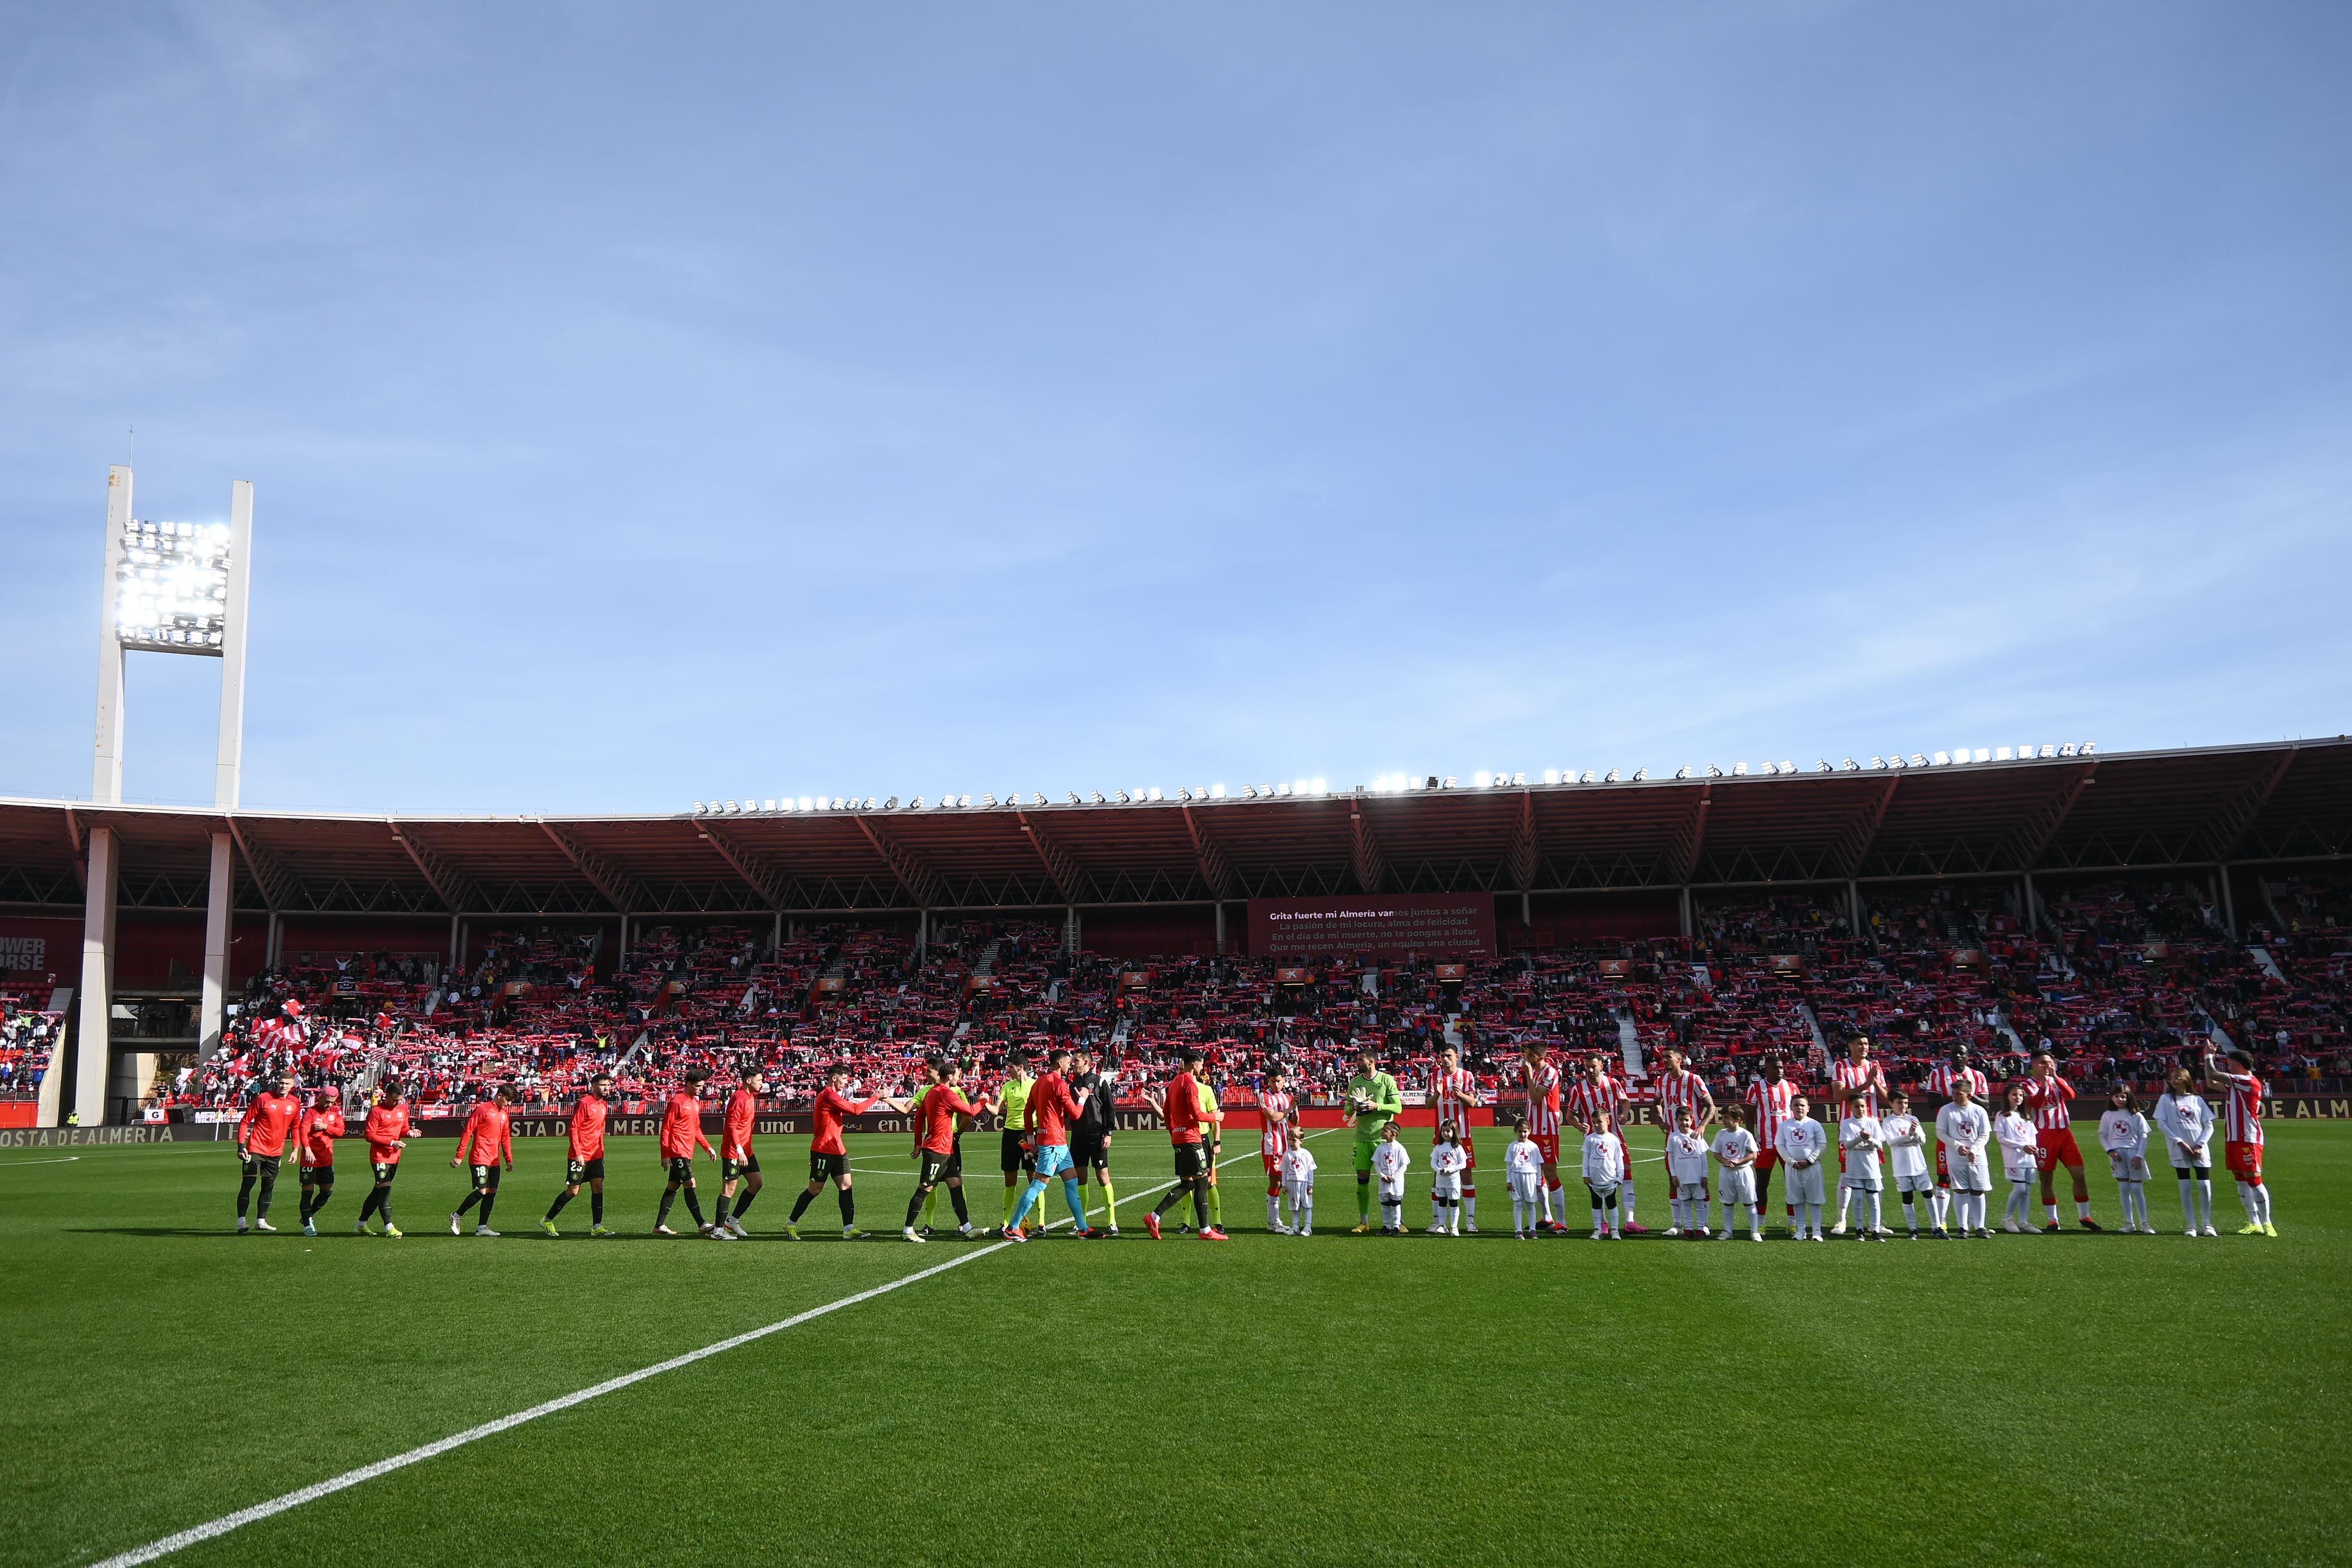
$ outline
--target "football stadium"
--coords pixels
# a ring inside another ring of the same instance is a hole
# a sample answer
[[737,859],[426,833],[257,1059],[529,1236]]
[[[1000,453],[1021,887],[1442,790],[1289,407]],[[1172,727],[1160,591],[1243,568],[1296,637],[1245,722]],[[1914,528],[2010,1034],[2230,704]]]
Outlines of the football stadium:
[[2344,19],[2311,10],[1778,7],[910,12],[890,21],[791,6],[341,14],[263,5],[24,17],[0,101],[18,237],[0,257],[0,649],[15,703],[0,734],[0,1568],[407,1564],[2336,1564],[2352,1562],[2352,738],[2345,730],[2345,374]]

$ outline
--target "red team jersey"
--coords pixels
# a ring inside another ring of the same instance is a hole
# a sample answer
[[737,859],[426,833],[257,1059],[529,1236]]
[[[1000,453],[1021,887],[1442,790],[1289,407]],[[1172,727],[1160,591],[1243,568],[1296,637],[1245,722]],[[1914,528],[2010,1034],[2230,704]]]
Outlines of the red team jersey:
[[1713,1108],[1712,1095],[1700,1075],[1689,1068],[1663,1074],[1658,1081],[1658,1100],[1662,1120],[1669,1130],[1676,1126],[1675,1114],[1682,1109],[1689,1109],[1697,1122],[1703,1111]]
[[1428,1100],[1436,1112],[1437,1125],[1451,1124],[1455,1128],[1460,1141],[1466,1148],[1471,1139],[1470,1112],[1478,1100],[1475,1077],[1467,1068],[1456,1068],[1450,1072],[1433,1065],[1428,1080]]
[[465,1163],[478,1167],[499,1164],[502,1154],[507,1163],[511,1163],[510,1117],[507,1110],[494,1101],[485,1101],[474,1107],[461,1133],[458,1152],[462,1158],[470,1143],[471,1153]]
[[1614,1121],[1622,1120],[1620,1114],[1622,1100],[1622,1087],[1617,1080],[1603,1074],[1601,1078],[1580,1077],[1564,1091],[1568,1118],[1584,1131],[1590,1132],[1597,1126],[1600,1114],[1606,1111]]
[[1843,1095],[1853,1090],[1864,1091],[1863,1108],[1865,1114],[1874,1117],[1881,1115],[1880,1096],[1886,1090],[1886,1085],[1882,1067],[1875,1059],[1865,1059],[1859,1063],[1843,1058],[1832,1065],[1832,1081],[1842,1104]]
[[605,1129],[609,1112],[609,1103],[593,1093],[583,1094],[577,1102],[568,1126],[568,1158],[582,1163],[604,1158]]
[[345,1121],[340,1108],[304,1110],[298,1124],[297,1138],[302,1164],[315,1167],[332,1166],[334,1160],[333,1141],[346,1131]]
[[1170,1082],[1165,1100],[1166,1117],[1172,1144],[1200,1144],[1203,1141],[1201,1127],[1202,1117],[1198,1081],[1190,1072],[1181,1074]]
[[299,1098],[291,1094],[280,1095],[266,1091],[257,1096],[239,1120],[236,1141],[250,1154],[266,1157],[282,1156],[303,1110]]
[[[663,1159],[691,1159],[698,1147],[709,1149],[709,1142],[701,1130],[701,1103],[697,1096],[682,1090],[673,1092],[666,1103],[659,1135],[659,1152]],[[835,1138],[838,1143],[837,1125]]]
[[1024,1120],[1037,1147],[1066,1146],[1069,1141],[1068,1127],[1081,1110],[1066,1079],[1059,1073],[1049,1071],[1038,1079],[1033,1086],[1024,1109]]
[[1924,1082],[1924,1088],[1929,1094],[1950,1099],[1956,1085],[1967,1084],[1976,1100],[1982,1102],[1990,1098],[1990,1083],[1986,1074],[1972,1067],[1958,1069],[1951,1063],[1943,1063],[1931,1069]]
[[1557,1141],[1561,1122],[1561,1089],[1559,1069],[1556,1064],[1546,1060],[1531,1068],[1523,1059],[1518,1068],[1524,1101],[1524,1113],[1529,1137],[1539,1142],[1546,1137]]
[[2227,1089],[2222,1116],[2225,1143],[2242,1143],[2261,1147],[2265,1142],[2260,1108],[2266,1087],[2256,1075],[2222,1068],[2217,1064],[2210,1075]]
[[739,1086],[730,1097],[723,1117],[719,1153],[722,1159],[740,1162],[751,1158],[751,1142],[757,1108],[757,1098],[750,1089]]
[[1758,1078],[1748,1086],[1744,1099],[1750,1108],[1759,1151],[1756,1164],[1759,1171],[1769,1171],[1778,1164],[1777,1137],[1781,1126],[1793,1113],[1792,1102],[1797,1090],[1795,1083],[1785,1077],[1775,1082]]
[[2030,1079],[2023,1083],[2027,1113],[2038,1131],[2060,1131],[2071,1129],[2069,1103],[2074,1096],[2074,1089],[2061,1078],[2048,1079]]
[[864,1113],[877,1102],[878,1097],[869,1097],[863,1100],[854,1100],[828,1086],[816,1095],[813,1107],[814,1134],[811,1152],[818,1154],[846,1155],[843,1122],[847,1116]]
[[978,1110],[958,1089],[940,1083],[928,1089],[918,1109],[919,1121],[919,1148],[942,1156],[953,1151],[959,1116],[978,1115]]
[[412,1107],[404,1101],[397,1103],[379,1103],[371,1109],[364,1123],[364,1135],[370,1146],[370,1161],[375,1164],[393,1165],[399,1163],[402,1151],[394,1145],[416,1133],[416,1128]]
[[1293,1134],[1289,1121],[1295,1108],[1295,1097],[1286,1093],[1268,1092],[1260,1100],[1263,1123],[1262,1159],[1269,1173],[1279,1173],[1281,1162],[1291,1148]]

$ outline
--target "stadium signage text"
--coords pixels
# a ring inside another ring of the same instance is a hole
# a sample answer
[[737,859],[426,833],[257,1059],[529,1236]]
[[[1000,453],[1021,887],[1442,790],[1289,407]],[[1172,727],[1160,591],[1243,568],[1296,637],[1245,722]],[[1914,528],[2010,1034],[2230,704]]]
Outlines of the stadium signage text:
[[47,938],[29,936],[0,936],[0,973],[16,972],[45,972],[47,968]]
[[1381,957],[1492,955],[1496,950],[1494,905],[1490,895],[1418,894],[1412,895],[1253,900],[1249,901],[1250,952],[1260,956],[1304,957],[1367,954]]

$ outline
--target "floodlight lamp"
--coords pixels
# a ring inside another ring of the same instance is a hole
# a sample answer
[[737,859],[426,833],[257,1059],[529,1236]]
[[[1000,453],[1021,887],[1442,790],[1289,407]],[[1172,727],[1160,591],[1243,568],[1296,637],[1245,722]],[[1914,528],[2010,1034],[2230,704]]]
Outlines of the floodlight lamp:
[[1108,804],[1105,795],[1098,790],[1090,791],[1090,802],[1097,805]]
[[1881,757],[1874,755],[1870,758],[1867,765],[1874,770],[1882,769],[1886,765]]
[[1840,765],[1841,771],[1849,772],[1861,771],[1861,764],[1850,755],[1843,758]]
[[1604,776],[1603,783],[1613,784],[1621,782],[1619,770],[1612,768]]
[[1192,792],[1188,786],[1180,786],[1178,793],[1179,803],[1189,803],[1192,798]]
[[956,803],[960,808],[969,808],[971,804],[971,798],[967,793],[958,795]]
[[769,797],[764,800],[762,810],[766,812],[774,812],[777,808],[777,801],[772,797]]
[[693,803],[692,813],[698,816],[706,814],[706,803],[700,800],[697,800]]
[[888,810],[896,810],[898,806],[898,798],[894,795],[885,800],[882,809]]
[[2057,755],[2062,758],[2070,758],[2075,755],[2076,749],[2074,743],[2061,743],[2057,748]]
[[1067,804],[1075,806],[1082,804],[1080,797],[1076,791],[1068,791],[1067,795]]
[[1129,800],[1129,793],[1124,789],[1118,789],[1113,792],[1117,804],[1128,804]]
[[1908,759],[1909,765],[1915,767],[1925,767],[1928,765],[1928,760],[1924,753],[1913,753]]
[[1480,771],[1473,774],[1473,781],[1474,786],[1481,788],[1488,787],[1493,781],[1493,776],[1486,771]]
[[1511,783],[1515,786],[1524,786],[1527,783],[1527,774],[1521,771],[1515,771],[1512,775]]
[[1583,771],[1579,776],[1579,783],[1589,784],[1596,782],[1596,776],[1593,771],[1589,769]]
[[2008,746],[2004,745],[1994,748],[1994,760],[2003,762],[2011,761],[2011,749]]
[[1646,767],[1638,768],[1632,776],[1633,782],[1645,782],[1648,776]]
[[2095,754],[2097,749],[2095,742],[2082,742],[2078,749],[2078,755],[2086,756]]
[[1457,775],[1444,775],[1440,787],[1446,789],[1453,789],[1458,787],[1459,783]]
[[1747,776],[1749,771],[1748,763],[1743,761],[1735,763],[1731,772],[1734,776]]
[[995,796],[989,793],[983,793],[982,799],[983,807],[994,807],[997,804]]
[[1783,774],[1793,774],[1798,771],[1795,763],[1790,760],[1783,760],[1780,764],[1780,770]]
[[925,809],[926,804],[926,798],[919,794],[909,802],[909,809],[914,810]]
[[736,800],[730,799],[725,803],[726,811],[730,814],[738,814],[741,808]]
[[1560,776],[1559,769],[1545,769],[1542,776],[1543,782],[1548,785],[1559,784]]
[[1219,783],[1211,784],[1209,792],[1211,799],[1223,799],[1227,797],[1226,786]]
[[814,809],[814,803],[812,797],[803,796],[798,799],[798,809],[803,812],[807,812]]
[[1938,766],[1946,766],[1949,764],[1951,760],[1950,754],[1948,751],[1938,750],[1933,753],[1931,758],[1932,765]]
[[2042,759],[2053,759],[2056,753],[2056,749],[2053,745],[2044,744],[2038,748],[2038,757]]
[[1816,768],[1817,773],[1827,773],[1834,771],[1832,764],[1824,758],[1817,758]]
[[1692,771],[1688,764],[1677,768],[1673,777],[1677,780],[1686,780],[1691,776]]
[[1308,780],[1310,792],[1319,795],[1326,795],[1330,793],[1327,779],[1320,776]]

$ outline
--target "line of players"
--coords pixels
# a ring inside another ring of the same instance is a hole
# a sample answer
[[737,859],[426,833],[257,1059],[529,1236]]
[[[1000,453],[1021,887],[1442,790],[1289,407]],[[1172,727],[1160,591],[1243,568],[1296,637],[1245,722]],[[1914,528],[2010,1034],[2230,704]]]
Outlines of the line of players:
[[[2081,1227],[2097,1230],[2069,1108],[2075,1095],[2046,1053],[1989,1109],[1990,1083],[1961,1047],[1927,1082],[1948,1101],[1937,1117],[1935,1175],[1927,1173],[1927,1131],[1857,1036],[1832,1070],[1832,1100],[1840,1106],[1837,1236],[1861,1207],[1863,1238],[1884,1238],[1882,1152],[1913,1236],[1924,1197],[1933,1236],[1989,1236],[1990,1144],[1998,1142],[2011,1189],[2002,1222],[2011,1232],[2032,1228],[2032,1185],[2038,1177],[2047,1231],[2060,1229],[2053,1183],[2060,1167],[2070,1173]],[[882,1103],[912,1118],[919,1173],[900,1235],[921,1242],[944,1186],[963,1236],[975,1236],[963,1189],[961,1136],[982,1114],[1003,1110],[1003,1237],[1022,1242],[1058,1177],[1076,1236],[1118,1236],[1109,1157],[1116,1121],[1116,1075],[1080,1049],[1059,1047],[1041,1075],[1021,1061],[994,1094],[967,1098],[960,1065],[934,1060],[922,1090],[903,1100],[851,1097],[846,1067],[835,1067],[814,1101],[808,1179],[783,1229],[790,1238],[825,1184],[835,1186],[844,1236],[858,1237],[845,1120]],[[1730,1235],[1737,1208],[1759,1240],[1773,1169],[1782,1167],[1789,1234],[1821,1239],[1829,1135],[1777,1057],[1768,1057],[1741,1104],[1718,1110],[1705,1081],[1669,1049],[1658,1083],[1675,1235]],[[1518,1102],[1517,1135],[1504,1153],[1517,1236],[1566,1232],[1568,1205],[1559,1169],[1563,1122],[1582,1131],[1581,1168],[1597,1237],[1637,1234],[1633,1164],[1619,1130],[1630,1102],[1597,1054],[1570,1083],[1540,1043],[1529,1043],[1498,1100]],[[2183,1068],[2155,1107],[2157,1128],[2179,1183],[2188,1234],[2211,1236],[2210,1142],[2219,1129],[2252,1234],[2277,1235],[2263,1175],[2262,1085],[2246,1053],[2231,1051],[2228,1068],[2208,1053],[2202,1087],[2223,1099],[2219,1116]],[[723,1241],[750,1236],[742,1219],[765,1183],[751,1142],[763,1076],[754,1066],[728,1100],[717,1150],[702,1132],[704,1073],[689,1070],[664,1106],[656,1150],[666,1178],[654,1234],[675,1237],[668,1216],[681,1195],[700,1235]],[[284,1076],[250,1105],[237,1130],[239,1232],[257,1187],[254,1224],[264,1232],[279,1162],[289,1145],[297,1152],[305,1235],[334,1189],[334,1142],[348,1131],[332,1090],[305,1107]],[[1217,1174],[1223,1113],[1194,1050],[1160,1092],[1145,1094],[1172,1141],[1177,1179],[1145,1222],[1156,1240],[1168,1210],[1191,1197],[1202,1239],[1223,1240]],[[1355,1129],[1359,1234],[1368,1234],[1376,1176],[1384,1233],[1401,1233],[1403,1183],[1412,1160],[1398,1133],[1402,1090],[1366,1047],[1344,1094]],[[1469,1113],[1486,1100],[1449,1046],[1427,1076],[1439,1130],[1432,1147],[1433,1233],[1476,1233],[1476,1154]],[[1311,1236],[1315,1158],[1300,1138],[1299,1101],[1278,1069],[1261,1094],[1268,1229]],[[448,1219],[452,1234],[489,1235],[502,1172],[512,1169],[511,1089],[502,1086],[470,1113],[451,1166],[470,1171],[470,1190]],[[545,1234],[583,1189],[592,1195],[592,1236],[615,1235],[604,1219],[604,1133],[614,1082],[600,1074],[576,1104],[569,1125],[566,1181],[538,1225]],[[391,1190],[416,1121],[397,1083],[387,1083],[363,1122],[373,1184],[354,1227],[396,1237]],[[2119,1188],[2126,1230],[2153,1233],[2145,1194],[2151,1131],[2129,1090],[2116,1089],[2100,1126]],[[718,1158],[721,1184],[713,1215],[704,1217],[693,1166],[703,1153]],[[1101,1191],[1105,1225],[1090,1224],[1084,1190],[1089,1172]],[[1723,1213],[1720,1232],[1708,1224],[1709,1193]]]

